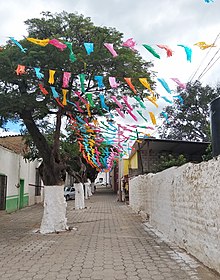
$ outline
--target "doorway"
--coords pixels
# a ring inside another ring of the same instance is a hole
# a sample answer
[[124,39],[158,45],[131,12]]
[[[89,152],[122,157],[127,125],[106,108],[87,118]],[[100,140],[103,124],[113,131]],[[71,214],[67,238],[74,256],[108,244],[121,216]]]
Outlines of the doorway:
[[0,173],[0,210],[5,210],[6,208],[6,201],[7,185],[7,176],[5,175],[1,175]]
[[23,208],[24,206],[24,180],[22,179],[20,179],[20,183],[19,194],[19,209]]

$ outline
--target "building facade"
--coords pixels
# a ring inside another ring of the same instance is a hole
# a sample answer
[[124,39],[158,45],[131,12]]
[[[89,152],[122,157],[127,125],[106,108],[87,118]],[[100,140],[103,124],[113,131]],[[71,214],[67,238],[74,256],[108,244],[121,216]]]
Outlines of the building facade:
[[21,136],[9,136],[5,137],[1,137],[0,140],[0,210],[3,210],[9,213],[30,205],[44,201],[43,200],[43,191],[41,180],[38,171],[39,161],[28,161],[23,158],[23,154],[25,146]]
[[129,158],[129,178],[134,177],[143,174],[153,173],[157,172],[157,168],[161,161],[161,157],[165,158],[171,155],[175,157],[181,155],[185,156],[186,162],[198,163],[202,161],[202,156],[205,154],[206,150],[210,143],[206,142],[198,142],[186,141],[174,140],[162,139],[149,138],[136,141],[133,147],[132,152]]

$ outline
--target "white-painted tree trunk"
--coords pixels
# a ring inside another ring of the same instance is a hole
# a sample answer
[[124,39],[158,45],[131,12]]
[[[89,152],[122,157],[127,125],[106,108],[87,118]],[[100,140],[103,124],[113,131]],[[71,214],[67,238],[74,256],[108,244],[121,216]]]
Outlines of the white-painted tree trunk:
[[64,231],[68,229],[66,215],[66,209],[67,205],[66,201],[64,197],[64,186],[59,185],[56,185],[52,186],[44,186],[44,211],[40,229],[40,233],[44,234],[49,233]]
[[88,199],[88,190],[89,184],[87,181],[85,184],[84,182],[85,190],[85,199]]
[[84,195],[83,184],[81,183],[74,183],[75,191],[75,209],[83,209],[85,208],[84,199]]
[[91,187],[90,185],[92,184],[89,182],[87,182],[83,185],[85,185],[85,199],[88,199],[88,197],[92,196]]
[[88,195],[89,197],[92,196],[91,187],[91,183],[89,183],[88,188]]
[[95,185],[93,181],[91,184],[91,191],[93,195],[95,191],[94,185]]

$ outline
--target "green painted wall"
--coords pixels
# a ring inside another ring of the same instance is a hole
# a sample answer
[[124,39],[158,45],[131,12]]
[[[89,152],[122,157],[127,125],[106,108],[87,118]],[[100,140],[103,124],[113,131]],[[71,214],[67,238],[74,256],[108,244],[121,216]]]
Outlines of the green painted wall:
[[6,212],[10,213],[11,212],[16,211],[18,208],[18,196],[14,195],[16,196],[7,196],[6,199]]
[[[6,212],[10,213],[19,209],[19,199],[18,195],[13,195],[15,196],[7,196],[6,199]],[[29,202],[29,197],[27,193],[25,195],[24,193],[23,203],[23,207],[28,206]]]
[[23,206],[25,207],[29,205],[29,198],[28,194],[24,194]]

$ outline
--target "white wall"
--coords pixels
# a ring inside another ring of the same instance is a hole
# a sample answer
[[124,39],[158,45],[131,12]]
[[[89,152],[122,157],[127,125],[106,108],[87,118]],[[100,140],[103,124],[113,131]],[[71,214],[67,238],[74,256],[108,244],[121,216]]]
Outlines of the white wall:
[[5,148],[1,147],[0,148],[0,173],[6,175],[7,177],[7,196],[18,195],[19,191],[17,187],[16,189],[16,186],[19,182],[18,176],[19,164],[19,158],[20,156],[12,152]]
[[[20,156],[20,178],[23,179],[24,179],[25,185],[25,187],[24,192],[29,194],[29,205],[31,205],[35,204],[36,200],[35,193],[35,186],[33,186],[36,182],[35,183],[36,177],[36,169],[39,165],[39,162],[37,161],[33,161],[29,162],[24,160],[22,156]],[[40,201],[42,201],[43,197],[41,194],[41,198]]]
[[131,180],[129,188],[129,201],[132,208],[136,211],[142,211],[149,216],[149,220],[152,226],[161,232],[170,240],[176,243],[181,247],[185,249],[210,268],[214,269],[220,273],[220,158],[217,160],[212,160],[198,164],[189,163],[177,168],[173,167],[156,174],[141,175]]
[[28,193],[29,195],[29,205],[31,205],[35,203],[35,187],[33,186],[29,186],[29,184],[35,184],[35,180],[36,170],[39,164],[37,161],[31,162],[25,161],[22,156],[11,151],[1,146],[0,149],[0,173],[6,175],[7,177],[7,196],[19,195],[19,190],[20,189],[15,186],[20,182],[20,179],[24,179],[24,193]]

